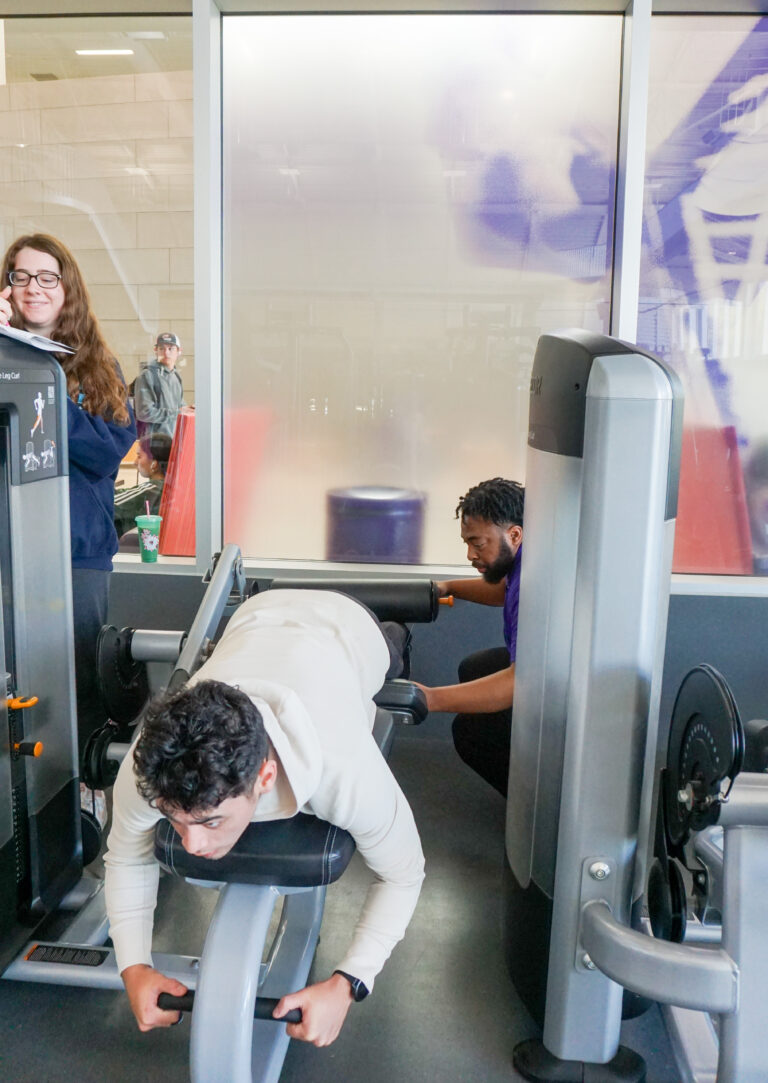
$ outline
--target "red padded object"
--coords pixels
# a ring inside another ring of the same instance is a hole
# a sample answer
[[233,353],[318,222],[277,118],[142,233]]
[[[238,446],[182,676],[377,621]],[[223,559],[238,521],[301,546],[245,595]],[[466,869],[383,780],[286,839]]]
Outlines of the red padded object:
[[[241,544],[247,543],[248,524],[256,499],[255,484],[271,418],[270,410],[260,407],[227,409],[224,419],[224,463],[225,539]],[[163,518],[160,537],[159,553],[164,556],[195,556],[195,414],[192,408],[182,408],[178,413],[159,513]]]
[[164,556],[195,556],[195,416],[193,408],[183,407],[177,416],[174,434],[159,511],[162,519],[159,547],[159,553]]
[[259,476],[268,432],[273,414],[269,408],[260,406],[233,407],[225,409],[223,438],[224,452],[224,473],[223,486],[224,508],[224,541],[237,543],[244,552],[251,547],[252,522],[255,515],[263,514],[263,499],[258,492]]
[[679,497],[672,571],[683,573],[750,575],[753,571],[752,547],[747,504],[736,433],[733,427],[702,427],[690,426],[683,430]]

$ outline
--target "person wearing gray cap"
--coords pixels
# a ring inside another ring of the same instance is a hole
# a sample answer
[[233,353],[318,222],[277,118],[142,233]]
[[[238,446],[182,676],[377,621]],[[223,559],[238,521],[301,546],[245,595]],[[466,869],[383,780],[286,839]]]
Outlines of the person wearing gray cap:
[[151,360],[135,380],[133,388],[134,407],[140,436],[163,432],[172,438],[179,409],[184,405],[182,379],[176,367],[181,351],[181,344],[177,334],[166,332],[158,335],[154,349],[155,358]]

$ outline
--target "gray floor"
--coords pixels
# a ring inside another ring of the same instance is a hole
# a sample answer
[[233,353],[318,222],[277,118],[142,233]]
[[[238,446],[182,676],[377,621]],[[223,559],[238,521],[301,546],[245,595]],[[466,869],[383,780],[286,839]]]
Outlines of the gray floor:
[[[437,717],[415,731],[400,730],[389,762],[411,802],[422,835],[427,861],[427,877],[419,906],[406,937],[377,981],[374,996],[353,1007],[340,1039],[325,1051],[293,1042],[280,1083],[421,1083],[512,1083],[520,1078],[510,1065],[515,1043],[537,1032],[506,976],[500,945],[500,878],[503,856],[504,803],[498,795],[462,765],[454,753],[444,720]],[[143,1035],[136,1030],[123,994],[0,982],[0,1018],[4,1026],[0,1050],[0,1079],[9,1083],[103,1083],[109,1081],[180,1083],[187,1079],[188,1025]],[[197,954],[214,893],[163,879],[155,947]],[[315,974],[326,975],[341,955],[366,887],[365,870],[356,862],[329,892]],[[649,1083],[678,1083],[670,1049],[657,1010],[624,1025],[623,1041],[647,1057]]]

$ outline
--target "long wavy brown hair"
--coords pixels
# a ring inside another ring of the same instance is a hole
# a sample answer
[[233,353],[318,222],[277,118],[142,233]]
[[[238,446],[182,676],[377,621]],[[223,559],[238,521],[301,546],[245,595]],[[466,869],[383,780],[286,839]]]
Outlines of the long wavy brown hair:
[[[11,244],[4,257],[0,281],[3,287],[8,283],[8,272],[14,269],[17,255],[25,247],[50,255],[58,262],[64,293],[64,304],[52,337],[72,348],[76,353],[56,355],[67,377],[68,396],[76,402],[81,391],[84,395],[83,406],[90,414],[112,419],[119,424],[128,424],[127,390],[120,376],[116,362],[102,335],[92,310],[89,295],[79,268],[72,254],[60,241],[49,235],[38,233],[20,237]],[[14,327],[25,329],[20,315],[12,303],[13,313],[11,323]]]

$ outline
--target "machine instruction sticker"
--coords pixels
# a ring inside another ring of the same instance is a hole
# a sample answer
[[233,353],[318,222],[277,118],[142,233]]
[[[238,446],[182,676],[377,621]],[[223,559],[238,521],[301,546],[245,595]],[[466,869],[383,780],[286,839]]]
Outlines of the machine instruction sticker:
[[35,368],[4,366],[0,370],[0,403],[15,407],[15,413],[18,420],[17,440],[21,483],[38,480],[58,474],[56,391],[52,371],[42,368]]
[[[21,395],[17,403],[21,430],[20,436],[25,445],[22,456],[24,474],[33,474],[40,472],[47,475],[56,472],[55,412],[49,409],[46,422],[46,405],[55,403],[55,386],[49,384],[43,387],[25,389],[26,395]],[[27,418],[33,419],[28,429],[23,425]],[[27,431],[30,437],[25,440]]]

